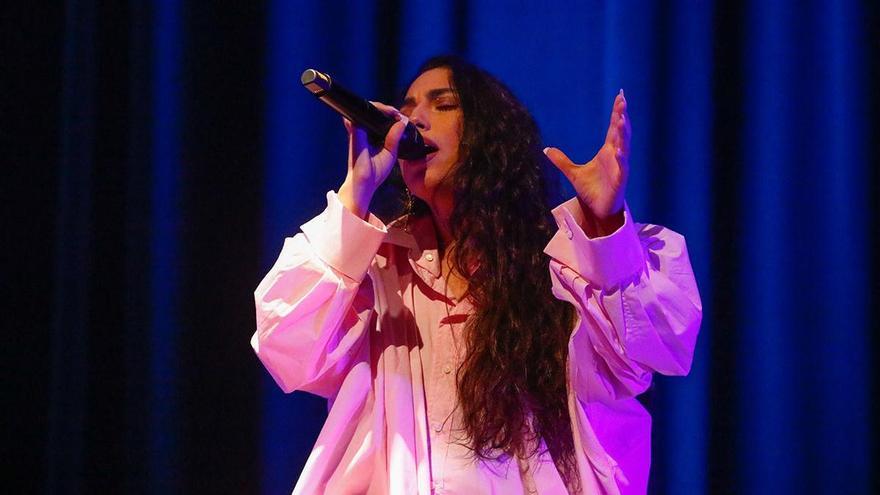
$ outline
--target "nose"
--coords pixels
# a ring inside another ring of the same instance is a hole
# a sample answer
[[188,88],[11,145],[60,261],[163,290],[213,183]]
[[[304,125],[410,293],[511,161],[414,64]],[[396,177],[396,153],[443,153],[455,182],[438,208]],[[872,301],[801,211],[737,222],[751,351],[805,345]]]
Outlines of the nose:
[[412,123],[420,130],[426,130],[430,129],[430,124],[428,115],[426,110],[422,104],[413,109],[409,117],[411,123]]

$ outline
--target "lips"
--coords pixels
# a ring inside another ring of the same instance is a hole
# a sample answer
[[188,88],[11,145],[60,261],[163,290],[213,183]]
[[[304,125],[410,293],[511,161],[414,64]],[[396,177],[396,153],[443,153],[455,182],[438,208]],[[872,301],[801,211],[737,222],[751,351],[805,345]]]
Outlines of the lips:
[[428,151],[425,156],[426,161],[431,159],[435,155],[438,150],[439,152],[439,147],[432,141],[423,137],[423,140],[425,147]]

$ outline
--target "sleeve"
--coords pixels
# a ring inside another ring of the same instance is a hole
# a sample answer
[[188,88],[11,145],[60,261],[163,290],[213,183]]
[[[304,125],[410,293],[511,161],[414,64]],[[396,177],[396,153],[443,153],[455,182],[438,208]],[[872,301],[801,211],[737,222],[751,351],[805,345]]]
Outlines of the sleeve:
[[579,317],[569,343],[569,366],[573,388],[582,401],[612,401],[640,394],[650,386],[653,371],[668,375],[685,375],[689,372],[702,315],[702,307],[683,236],[668,229],[654,225],[641,225],[633,222],[630,211],[626,207],[624,223],[616,232],[604,237],[589,239],[580,227],[584,214],[576,197],[552,210],[559,229],[544,250],[551,258],[550,267],[554,296],[575,305]]
[[368,328],[374,300],[371,283],[365,275],[387,232],[384,224],[371,214],[367,222],[348,211],[333,191],[327,193],[328,206],[322,213],[302,226],[302,232],[286,239],[277,261],[255,290],[256,330],[250,342],[258,357],[284,392],[302,390],[326,397],[333,396],[368,338]]

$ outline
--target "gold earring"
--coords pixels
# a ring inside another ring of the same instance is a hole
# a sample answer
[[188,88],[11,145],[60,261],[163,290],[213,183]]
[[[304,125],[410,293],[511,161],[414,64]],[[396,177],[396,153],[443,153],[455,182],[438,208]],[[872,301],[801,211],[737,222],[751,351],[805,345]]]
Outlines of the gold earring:
[[405,217],[404,222],[404,230],[409,233],[410,218],[414,211],[414,202],[413,197],[410,190],[405,187],[405,194],[406,196],[404,204],[404,213]]

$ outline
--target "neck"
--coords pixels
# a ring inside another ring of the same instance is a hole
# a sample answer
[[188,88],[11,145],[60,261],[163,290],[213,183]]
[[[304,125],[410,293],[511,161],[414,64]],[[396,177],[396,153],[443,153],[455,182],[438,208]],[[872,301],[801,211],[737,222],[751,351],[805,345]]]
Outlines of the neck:
[[450,218],[452,213],[453,205],[451,198],[438,198],[427,203],[431,213],[437,235],[438,247],[441,252],[453,244],[454,240],[450,224]]
[[457,271],[452,262],[453,253],[455,249],[455,242],[450,225],[450,219],[453,208],[453,202],[451,196],[447,196],[445,200],[427,202],[431,212],[437,238],[441,267],[445,281],[444,290],[448,290],[447,295],[456,300],[461,300],[467,294],[467,282]]

